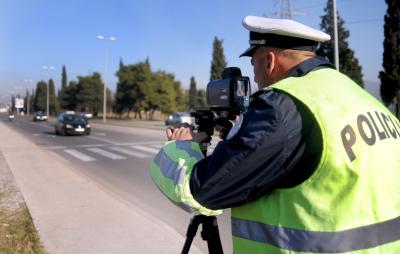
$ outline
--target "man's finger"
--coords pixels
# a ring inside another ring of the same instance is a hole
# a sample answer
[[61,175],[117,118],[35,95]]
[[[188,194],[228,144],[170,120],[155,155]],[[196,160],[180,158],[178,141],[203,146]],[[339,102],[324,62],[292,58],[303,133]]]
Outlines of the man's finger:
[[173,133],[173,129],[171,128],[167,128],[166,131],[167,138],[169,141],[172,140]]
[[207,140],[209,136],[208,136],[206,132],[198,132],[200,133],[196,133],[193,138],[193,141],[200,143],[200,142],[205,141]]

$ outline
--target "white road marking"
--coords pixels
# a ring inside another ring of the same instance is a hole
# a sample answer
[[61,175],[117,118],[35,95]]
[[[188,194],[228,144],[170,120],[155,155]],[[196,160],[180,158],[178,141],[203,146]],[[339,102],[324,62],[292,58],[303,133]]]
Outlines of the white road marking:
[[81,152],[75,149],[65,149],[63,151],[76,158],[83,161],[87,162],[92,161],[96,161],[96,159]]
[[97,133],[93,133],[94,135],[99,136],[106,136],[106,134],[104,133],[99,133],[95,132]]
[[121,156],[117,154],[109,152],[99,148],[88,148],[87,150],[92,152],[95,153],[99,154],[103,156],[111,159],[114,160],[126,159],[126,157]]
[[117,145],[119,144],[110,140],[101,138],[99,137],[91,136],[87,136],[88,138],[100,141],[111,144],[116,145]]
[[153,144],[155,145],[151,145],[151,147],[158,148],[159,149],[163,147],[163,144]]
[[148,152],[153,153],[155,154],[159,152],[159,149],[152,148],[143,146],[131,146],[132,148]]
[[46,146],[48,147],[43,147],[43,149],[48,149],[50,150],[55,149],[53,150],[60,149],[65,149],[68,147],[64,146]]
[[125,154],[136,157],[143,158],[149,157],[149,155],[143,153],[132,151],[132,150],[120,147],[110,147],[109,149]]

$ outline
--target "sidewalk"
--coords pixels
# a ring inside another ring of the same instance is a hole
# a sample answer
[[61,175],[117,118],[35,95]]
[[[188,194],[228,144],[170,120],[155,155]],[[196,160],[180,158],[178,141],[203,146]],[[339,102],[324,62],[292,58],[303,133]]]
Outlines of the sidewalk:
[[[156,218],[129,204],[117,198],[68,165],[67,161],[58,159],[58,156],[48,151],[43,151],[21,135],[9,128],[6,123],[0,121],[0,151],[4,156],[1,160],[5,160],[13,174],[28,207],[44,246],[50,254],[62,253],[75,254],[92,254],[163,253],[180,253],[185,237],[179,234],[173,229]],[[196,247],[192,246],[190,253],[201,253]]]

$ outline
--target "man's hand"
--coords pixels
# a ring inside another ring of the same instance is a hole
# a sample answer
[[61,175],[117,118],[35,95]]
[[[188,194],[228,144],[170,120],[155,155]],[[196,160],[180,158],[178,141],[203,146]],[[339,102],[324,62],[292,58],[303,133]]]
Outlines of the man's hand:
[[225,117],[220,117],[215,120],[216,127],[215,128],[219,133],[219,138],[225,140],[227,136],[231,129],[239,118],[239,113],[234,113],[236,112],[231,113],[231,112]]
[[193,127],[185,123],[183,125],[177,126],[173,128],[167,128],[166,131],[167,137],[169,141],[172,140],[183,140],[192,141],[200,143],[208,138],[207,134],[203,132],[198,133],[194,133],[193,131]]

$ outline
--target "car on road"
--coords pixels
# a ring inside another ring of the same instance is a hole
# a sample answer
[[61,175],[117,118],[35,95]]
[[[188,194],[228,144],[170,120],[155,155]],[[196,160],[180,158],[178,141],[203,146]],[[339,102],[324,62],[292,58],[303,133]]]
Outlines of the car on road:
[[92,113],[84,112],[80,112],[80,114],[87,118],[88,119],[89,119],[93,118],[93,114]]
[[90,135],[91,131],[91,127],[89,123],[88,119],[80,114],[77,114],[73,112],[65,112],[61,114],[57,117],[57,121],[54,127],[55,127],[55,131],[56,135]]
[[45,115],[42,111],[38,111],[36,112],[35,112],[33,117],[33,121],[47,121],[48,118],[46,114]]
[[169,115],[165,121],[165,125],[168,126],[177,125],[175,124],[187,123],[191,125],[195,123],[195,121],[193,117],[191,117],[190,113],[184,112],[175,112],[170,115]]

